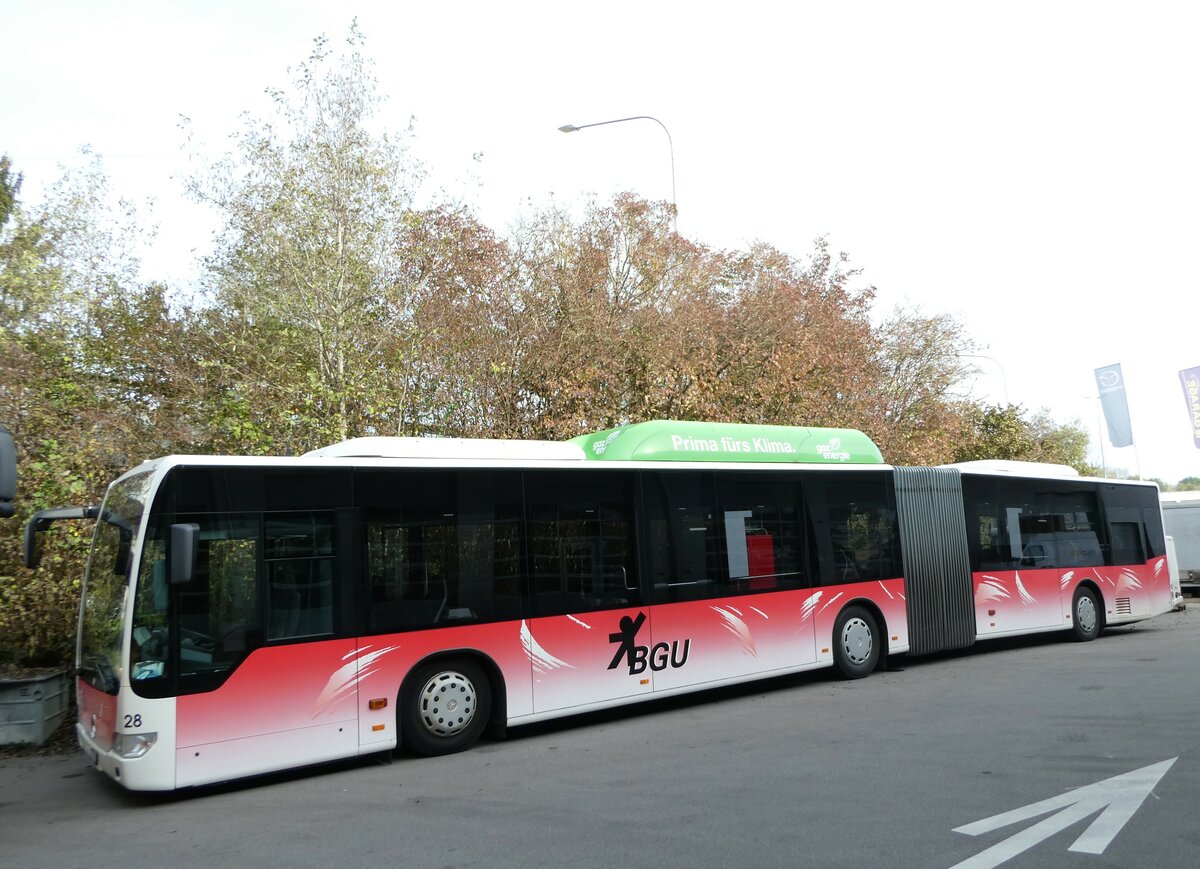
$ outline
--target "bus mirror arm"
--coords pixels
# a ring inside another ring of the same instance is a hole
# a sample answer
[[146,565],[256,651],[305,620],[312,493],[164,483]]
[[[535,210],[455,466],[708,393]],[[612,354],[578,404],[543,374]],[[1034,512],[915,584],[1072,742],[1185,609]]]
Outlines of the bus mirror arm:
[[83,507],[65,507],[39,511],[30,518],[25,529],[23,552],[23,562],[28,569],[35,569],[40,562],[41,552],[38,543],[38,534],[48,529],[53,522],[65,519],[94,519],[100,515],[100,505],[94,505]]
[[171,549],[170,572],[170,584],[175,585],[190,583],[194,575],[197,553],[197,542],[199,534],[199,525],[192,523],[183,523],[170,525],[170,543]]

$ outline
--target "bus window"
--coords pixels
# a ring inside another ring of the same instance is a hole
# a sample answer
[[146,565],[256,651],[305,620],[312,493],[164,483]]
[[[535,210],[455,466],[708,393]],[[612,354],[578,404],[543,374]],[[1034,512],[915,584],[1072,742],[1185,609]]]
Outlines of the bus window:
[[521,616],[520,549],[520,474],[481,469],[453,471],[427,470],[396,471],[359,475],[360,502],[368,509],[366,524],[368,599],[367,625],[371,632],[398,631],[443,624],[510,619]]
[[724,526],[725,570],[724,584],[728,593],[735,594],[744,592],[803,587],[807,582],[802,570],[803,557],[799,486],[794,475],[783,476],[765,475],[723,476],[717,485],[718,513]]
[[1101,491],[1107,520],[1109,544],[1108,558],[1104,563],[1111,565],[1126,565],[1143,564],[1151,558],[1162,555],[1165,550],[1165,543],[1158,518],[1160,510],[1156,491],[1152,487],[1104,484]]
[[1141,525],[1135,522],[1112,522],[1110,526],[1110,536],[1111,560],[1114,565],[1126,565],[1143,564],[1147,560],[1143,544]]
[[220,684],[232,669],[253,650],[263,644],[265,635],[257,568],[260,549],[261,522],[258,514],[192,517],[201,528],[195,573],[192,582],[179,587],[177,597],[178,661],[181,693],[210,690]]
[[1099,534],[1098,506],[1094,486],[1085,482],[1030,480],[1013,480],[966,476],[963,484],[972,569],[986,571],[1097,566],[1105,562]]
[[1000,487],[1002,520],[1004,532],[1001,553],[1011,558],[1013,567],[1038,568],[1073,568],[1101,565],[1104,561],[1098,534],[1098,505],[1094,488],[1087,483],[1056,482],[1051,489],[1045,481],[1004,481]]
[[331,513],[302,512],[294,513],[267,514],[264,518],[264,562],[268,592],[268,641],[327,635],[333,633],[332,598],[334,570],[333,518]]
[[716,508],[715,486],[712,473],[684,471],[645,474],[643,495],[647,518],[647,559],[655,602],[664,603],[711,598],[721,596],[722,576],[728,573],[722,563],[721,542],[724,532]]
[[634,546],[634,493],[636,476],[626,473],[564,472],[544,473],[533,471],[526,473],[526,496],[528,523],[530,583],[534,615],[555,615],[641,605],[641,598]]
[[656,602],[673,602],[734,596],[746,593],[804,587],[809,582],[805,571],[799,483],[794,475],[744,473],[717,478],[709,472],[666,472],[646,475],[644,494],[647,514],[648,546],[647,556]]
[[833,585],[897,578],[900,574],[900,548],[897,515],[888,477],[882,474],[840,473],[814,475],[805,485],[806,504],[813,520],[821,566],[821,584]]

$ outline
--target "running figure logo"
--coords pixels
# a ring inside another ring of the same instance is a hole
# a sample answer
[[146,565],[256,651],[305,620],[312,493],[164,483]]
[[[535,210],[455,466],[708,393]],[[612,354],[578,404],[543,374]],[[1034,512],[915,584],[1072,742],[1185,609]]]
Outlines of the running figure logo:
[[618,648],[607,669],[616,669],[623,659],[627,659],[629,675],[641,674],[648,668],[654,671],[661,671],[669,667],[680,668],[686,663],[690,648],[690,639],[684,639],[681,649],[679,640],[657,643],[652,648],[637,644],[636,640],[638,632],[647,619],[645,613],[639,612],[635,619],[625,615],[620,618],[618,631],[609,635],[610,643],[617,644]]

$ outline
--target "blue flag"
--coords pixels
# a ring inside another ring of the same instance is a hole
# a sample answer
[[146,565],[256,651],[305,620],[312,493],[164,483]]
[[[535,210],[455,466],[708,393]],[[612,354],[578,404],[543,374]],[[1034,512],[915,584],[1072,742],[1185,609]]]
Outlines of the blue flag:
[[1110,441],[1114,447],[1132,446],[1133,438],[1123,377],[1119,363],[1094,370]]
[[1200,367],[1196,367],[1179,371],[1180,377],[1188,407],[1189,420],[1192,430],[1195,446],[1200,449]]

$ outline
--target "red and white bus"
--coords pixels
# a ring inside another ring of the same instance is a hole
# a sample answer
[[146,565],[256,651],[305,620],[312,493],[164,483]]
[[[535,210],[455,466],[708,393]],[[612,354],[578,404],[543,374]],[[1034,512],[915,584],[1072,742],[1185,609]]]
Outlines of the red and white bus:
[[929,468],[888,467],[871,441],[856,431],[654,421],[558,442],[364,438],[292,458],[166,457],[144,464],[113,482],[101,507],[52,512],[31,520],[27,541],[58,516],[95,515],[97,526],[81,602],[78,648],[78,741],[97,767],[129,789],[165,791],[405,746],[425,756],[465,750],[483,731],[831,665],[848,678],[867,676],[886,656],[964,647],[986,638],[1060,629],[1090,641],[1105,627],[1165,613],[1171,603],[1158,492],[1154,485],[1070,477],[1057,468],[1006,463]]

